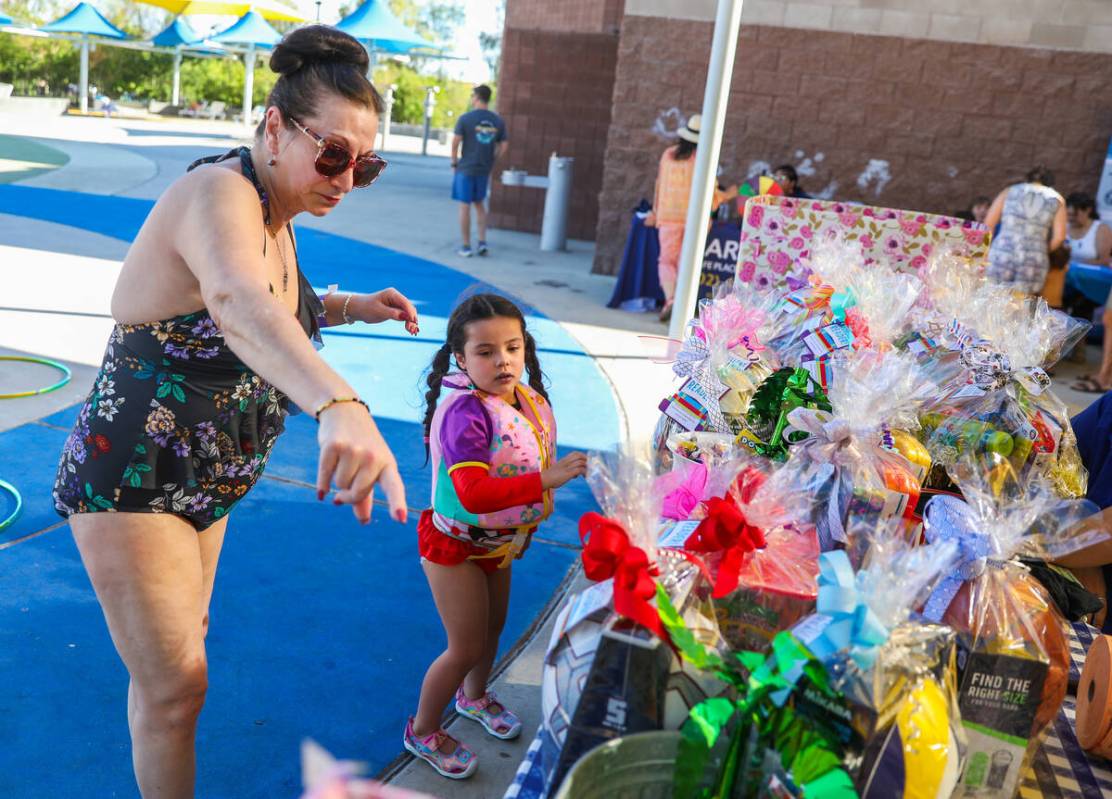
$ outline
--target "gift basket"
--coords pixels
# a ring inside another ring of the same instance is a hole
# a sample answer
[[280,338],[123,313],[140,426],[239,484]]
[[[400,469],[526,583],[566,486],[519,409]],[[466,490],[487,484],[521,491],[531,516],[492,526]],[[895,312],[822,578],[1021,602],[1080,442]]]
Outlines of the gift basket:
[[814,722],[833,726],[844,748],[845,763],[863,797],[950,797],[962,768],[963,741],[958,712],[954,637],[952,631],[940,625],[911,620],[912,611],[955,561],[957,548],[954,544],[913,548],[886,525],[856,533],[871,540],[864,567],[855,574],[845,552],[832,552],[822,555],[817,613],[797,625],[793,631],[825,666],[841,699],[837,705],[814,700],[806,685],[797,686],[793,699],[797,712]]
[[666,592],[697,639],[716,650],[720,641],[705,594],[694,590],[701,576],[697,566],[673,551],[657,548],[661,500],[648,464],[631,457],[611,458],[591,455],[587,479],[603,513],[585,513],[580,522],[584,574],[595,583],[571,598],[558,618],[545,661],[542,726],[538,734],[535,781],[553,793],[573,764],[594,747],[628,734],[678,728],[693,704],[726,689],[716,678],[676,658],[654,604],[657,588]]
[[665,471],[671,466],[673,454],[668,445],[671,435],[682,432],[707,432],[736,435],[739,431],[750,400],[758,385],[780,366],[775,356],[762,342],[781,321],[774,312],[775,299],[761,296],[747,288],[735,292],[726,284],[712,299],[700,301],[698,316],[689,323],[683,342],[671,342],[674,353],[668,359],[677,377],[684,380],[678,389],[660,404],[662,415],[654,435],[655,465],[658,472]]
[[712,670],[735,687],[734,695],[706,700],[693,709],[680,741],[675,774],[675,796],[803,797],[808,796],[931,797],[949,797],[961,772],[962,736],[957,709],[953,633],[944,626],[907,621],[912,608],[956,558],[956,545],[914,548],[897,538],[871,548],[869,567],[855,575],[845,552],[824,553],[820,558],[818,613],[774,637],[769,655],[741,650],[726,658],[701,646],[671,605],[665,592],[657,592],[661,619],[682,654],[700,667]]
[[950,467],[951,476],[964,493],[964,501],[952,496],[933,497],[924,509],[925,536],[931,542],[954,541],[960,552],[958,567],[935,588],[922,610],[927,619],[947,624],[957,632],[961,667],[959,702],[970,745],[970,758],[963,780],[963,795],[1011,797],[1016,791],[1020,774],[1045,730],[1057,714],[1068,687],[1069,656],[1064,619],[1042,586],[1016,556],[1052,561],[1106,539],[1106,532],[1077,524],[1097,510],[1088,500],[1062,500],[1047,483],[1035,477],[1020,478],[1011,460],[993,452],[982,456],[968,455]]
[[[1037,473],[1047,478],[1062,497],[1082,497],[1088,485],[1069,421],[1069,410],[1051,388],[1047,370],[1083,336],[1089,325],[1048,307],[1043,299],[1017,298],[995,286],[986,285],[974,291],[959,317],[952,319],[942,338],[944,345],[926,359],[941,391],[923,418],[923,439],[935,460],[943,467],[965,452],[991,452],[1008,459],[1021,477]],[[935,484],[944,477],[936,473]]]
[[[788,440],[793,442],[788,460],[771,478],[782,486],[781,490],[805,493],[815,498],[810,521],[817,530],[821,548],[825,551],[848,544],[846,527],[851,516],[877,518],[902,517],[908,520],[910,538],[924,465],[910,461],[900,450],[892,431],[908,431],[917,428],[917,411],[936,391],[912,357],[894,350],[882,351],[867,349],[856,352],[839,362],[829,389],[830,412],[804,407],[791,409],[786,415]],[[908,452],[915,458],[922,454]]]
[[819,549],[814,528],[802,521],[809,513],[808,498],[797,493],[783,493],[783,484],[767,481],[767,470],[748,464],[737,474],[723,497],[707,500],[703,517],[683,543],[683,551],[703,564],[711,590],[711,600],[719,631],[730,649],[766,652],[774,636],[814,610]]

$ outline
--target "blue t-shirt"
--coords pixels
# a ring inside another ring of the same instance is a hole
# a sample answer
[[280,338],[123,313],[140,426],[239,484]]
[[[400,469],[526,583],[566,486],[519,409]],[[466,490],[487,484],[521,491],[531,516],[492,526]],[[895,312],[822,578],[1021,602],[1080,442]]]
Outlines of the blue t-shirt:
[[1070,421],[1077,440],[1078,449],[1083,463],[1089,474],[1087,498],[1096,503],[1101,509],[1112,507],[1112,416],[1112,391],[1103,395]]
[[494,165],[496,144],[507,139],[505,123],[499,115],[487,109],[474,109],[460,116],[456,124],[454,133],[462,138],[461,153],[457,168],[459,174],[475,176],[482,175],[489,175]]

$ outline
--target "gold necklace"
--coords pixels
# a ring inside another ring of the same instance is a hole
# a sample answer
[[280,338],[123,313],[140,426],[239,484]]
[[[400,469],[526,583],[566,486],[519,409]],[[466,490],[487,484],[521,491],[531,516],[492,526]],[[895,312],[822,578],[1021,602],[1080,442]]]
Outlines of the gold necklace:
[[282,286],[283,296],[287,295],[288,287],[288,266],[286,257],[275,233],[271,233],[271,237],[279,254],[283,270],[282,275]]

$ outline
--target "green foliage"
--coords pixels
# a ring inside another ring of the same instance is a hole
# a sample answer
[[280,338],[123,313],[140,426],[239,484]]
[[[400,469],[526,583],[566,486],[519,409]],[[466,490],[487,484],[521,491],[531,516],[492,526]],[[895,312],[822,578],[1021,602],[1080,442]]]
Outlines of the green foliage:
[[404,124],[423,124],[426,87],[438,84],[442,89],[436,96],[436,104],[433,110],[432,127],[453,129],[456,119],[470,108],[470,97],[473,86],[468,83],[419,74],[413,67],[392,61],[385,61],[374,70],[374,84],[384,94],[391,84],[396,85],[392,115],[393,122]]

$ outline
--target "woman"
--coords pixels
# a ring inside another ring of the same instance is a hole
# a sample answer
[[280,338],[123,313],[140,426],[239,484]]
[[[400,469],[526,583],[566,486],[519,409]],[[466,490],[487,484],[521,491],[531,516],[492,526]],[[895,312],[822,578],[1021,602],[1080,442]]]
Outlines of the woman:
[[[654,193],[653,211],[645,221],[646,226],[657,226],[660,248],[658,267],[659,280],[666,299],[660,314],[661,322],[670,320],[678,273],[678,265],[683,243],[684,230],[694,174],[695,160],[693,156],[698,145],[702,117],[696,114],[691,116],[678,132],[679,142],[665,150],[661,157]],[[733,191],[716,189],[712,208],[716,208],[737,191],[735,186]]]
[[1049,267],[1049,252],[1059,248],[1066,236],[1066,218],[1063,197],[1052,188],[1053,174],[1045,167],[1037,166],[1028,173],[1025,181],[1008,187],[995,198],[984,221],[991,231],[1000,223],[1000,230],[992,242],[989,254],[988,277],[1025,294],[1036,295],[1042,291]]
[[216,566],[231,509],[259,478],[291,400],[319,421],[318,500],[336,484],[335,502],[350,504],[361,523],[370,521],[372,487],[382,484],[394,519],[405,521],[405,495],[394,458],[360,398],[314,351],[319,323],[403,321],[411,334],[418,330],[413,304],[391,288],[372,295],[338,294],[317,298],[300,272],[291,220],[301,212],[324,217],[353,187],[370,185],[386,163],[371,152],[383,101],[365,76],[369,58],[359,42],[329,27],[313,26],[291,32],[274,50],[269,65],[279,74],[252,146],[197,163],[161,195],[129,250],[112,298],[113,330],[100,373],[63,452],[54,491],[56,509],[67,517],[117,650],[129,672],[128,717],[135,774],[143,797],[192,797],[194,792],[194,730],[207,688],[205,634]]
[[[1078,192],[1068,196],[1066,200],[1068,226],[1067,235],[1072,260],[1077,263],[1102,266],[1112,266],[1112,229],[1098,219],[1092,197],[1087,194]],[[1105,332],[1102,345],[1102,361],[1100,370],[1094,375],[1087,375],[1074,382],[1071,387],[1076,390],[1089,393],[1104,393],[1112,388],[1112,331],[1112,296],[1111,291],[1105,304],[1102,317]]]

